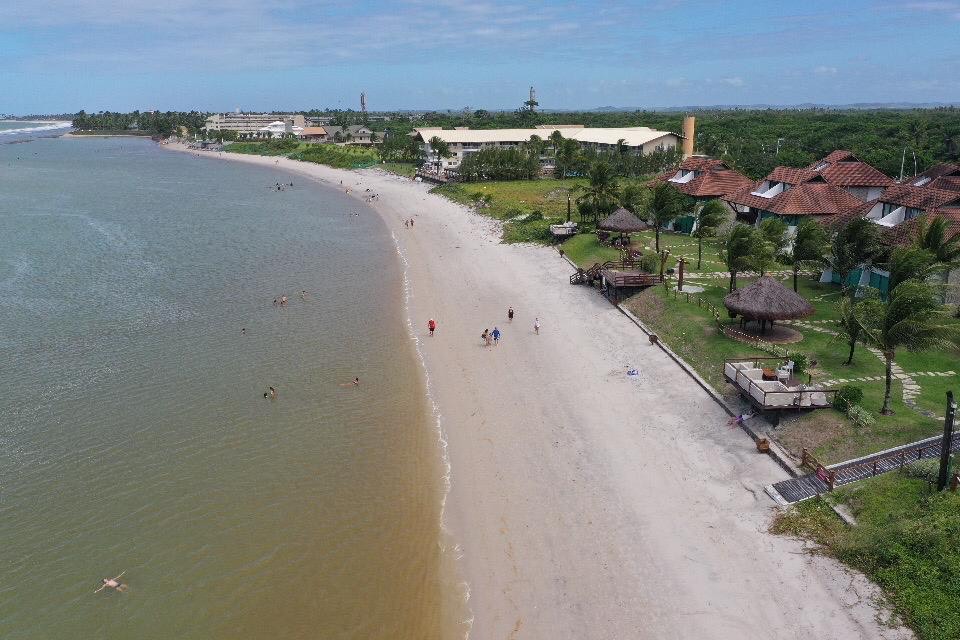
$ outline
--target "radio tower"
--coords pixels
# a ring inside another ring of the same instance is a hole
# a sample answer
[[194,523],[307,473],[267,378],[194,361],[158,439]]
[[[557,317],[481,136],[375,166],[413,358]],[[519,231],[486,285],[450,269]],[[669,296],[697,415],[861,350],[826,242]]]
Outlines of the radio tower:
[[367,111],[366,98],[365,92],[362,92],[360,98],[361,112],[366,115]]
[[532,85],[529,90],[529,99],[523,104],[532,112],[536,112],[537,108],[539,104],[536,98],[536,94],[535,90]]

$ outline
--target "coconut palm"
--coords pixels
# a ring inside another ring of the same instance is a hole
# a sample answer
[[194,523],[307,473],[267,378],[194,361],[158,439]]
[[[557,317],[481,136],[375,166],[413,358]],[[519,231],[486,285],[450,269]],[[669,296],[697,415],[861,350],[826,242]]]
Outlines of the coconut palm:
[[559,136],[559,145],[556,149],[556,161],[557,169],[560,178],[566,178],[571,167],[575,164],[579,150],[579,145],[577,141],[572,139],[566,139]]
[[802,264],[823,262],[829,246],[826,230],[818,223],[811,218],[805,218],[797,225],[790,254],[790,261],[793,266],[793,287],[796,293],[798,289],[798,275]]
[[[837,303],[837,308],[839,315],[836,326],[837,331],[830,341],[841,341],[849,347],[848,358],[843,364],[852,365],[856,346],[860,340],[862,329],[859,318],[863,311],[861,304],[846,296],[842,296]],[[877,295],[876,290],[870,289],[865,295],[872,298]]]
[[577,200],[578,205],[582,205],[581,216],[587,210],[595,222],[601,213],[609,213],[619,201],[620,197],[619,187],[609,164],[602,160],[598,160],[592,164],[588,172],[588,185],[579,185],[574,189],[585,192]]
[[960,264],[960,233],[956,233],[948,238],[950,227],[947,218],[939,217],[931,220],[925,215],[919,218],[915,243],[916,247],[929,251],[933,255],[935,260],[947,270]]
[[648,207],[649,219],[655,231],[655,249],[659,254],[660,248],[659,242],[662,229],[683,214],[686,202],[680,193],[669,184],[661,181],[653,190]]
[[719,200],[714,199],[707,202],[695,210],[694,215],[694,229],[692,235],[698,239],[698,255],[697,270],[701,270],[702,260],[703,241],[705,237],[712,237],[716,235],[718,229],[728,217],[729,209]]
[[437,136],[432,136],[428,143],[436,158],[437,171],[439,174],[439,170],[441,163],[441,158],[447,158],[451,157],[448,143]]
[[857,317],[862,329],[862,340],[882,352],[886,365],[886,381],[884,401],[880,414],[891,415],[892,365],[898,349],[913,351],[954,348],[960,340],[960,326],[945,322],[945,314],[934,287],[922,281],[906,280],[891,291],[887,303],[874,298],[858,305]]
[[901,284],[909,280],[927,281],[941,268],[933,253],[916,246],[898,247],[891,252],[888,268],[889,274],[889,290],[893,290]]
[[623,207],[632,212],[641,212],[645,207],[650,194],[649,190],[637,184],[628,184],[624,186],[620,195],[619,204]]
[[730,275],[729,291],[733,292],[736,287],[736,281],[737,273],[749,268],[754,241],[755,228],[739,223],[734,225],[725,235],[721,243],[720,257],[724,260]]
[[831,250],[827,261],[833,271],[840,277],[841,287],[845,292],[849,291],[852,298],[858,287],[848,287],[848,280],[850,273],[855,269],[873,260],[879,256],[882,249],[880,239],[879,226],[865,218],[855,218],[844,226],[834,237],[831,244]]

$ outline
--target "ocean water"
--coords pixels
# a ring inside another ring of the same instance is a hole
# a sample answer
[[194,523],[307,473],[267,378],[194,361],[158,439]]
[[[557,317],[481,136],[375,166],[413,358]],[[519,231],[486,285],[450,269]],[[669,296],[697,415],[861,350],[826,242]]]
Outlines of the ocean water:
[[[404,318],[402,274],[392,239],[375,214],[339,192],[277,171],[165,151],[146,140],[116,139],[43,139],[0,147],[0,522],[0,639],[75,638],[437,638],[458,636],[459,605],[440,526],[443,468],[416,355]],[[102,578],[125,571],[125,593],[95,592]],[[275,402],[262,397],[269,384],[280,390]],[[272,299],[286,293],[289,307],[275,308]],[[275,182],[295,182],[278,193]]]

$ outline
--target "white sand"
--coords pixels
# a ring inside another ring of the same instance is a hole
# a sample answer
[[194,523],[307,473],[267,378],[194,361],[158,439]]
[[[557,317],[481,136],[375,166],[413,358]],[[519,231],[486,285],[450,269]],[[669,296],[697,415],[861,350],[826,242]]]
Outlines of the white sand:
[[[612,639],[912,638],[906,630],[883,627],[873,604],[878,589],[834,561],[805,553],[802,542],[766,534],[774,509],[761,487],[787,476],[768,456],[758,454],[746,434],[726,427],[727,415],[638,329],[593,290],[567,284],[571,267],[550,248],[500,245],[495,223],[428,192],[429,186],[375,171],[349,172],[283,159],[204,153],[243,162],[281,167],[337,186],[340,180],[362,199],[368,187],[381,197],[373,204],[395,236],[406,261],[412,294],[410,310],[448,442],[453,481],[446,509],[447,527],[463,548],[462,571],[470,587],[474,623],[470,638]],[[479,333],[497,324],[504,334],[500,346],[483,348]],[[433,316],[439,324],[435,338],[427,337],[426,321]],[[508,304],[517,311],[512,325],[505,319]],[[542,321],[540,336],[531,330],[535,315]],[[628,367],[641,370],[638,380],[625,376]],[[412,231],[402,224],[410,216],[417,220]]]

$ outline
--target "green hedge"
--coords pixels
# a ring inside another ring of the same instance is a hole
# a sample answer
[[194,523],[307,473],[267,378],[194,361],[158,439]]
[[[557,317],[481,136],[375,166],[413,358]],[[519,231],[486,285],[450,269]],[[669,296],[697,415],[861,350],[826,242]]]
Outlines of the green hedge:
[[289,156],[293,159],[316,163],[344,169],[368,167],[379,163],[380,159],[379,153],[373,149],[360,147],[342,146],[327,144],[315,144],[305,147]]

